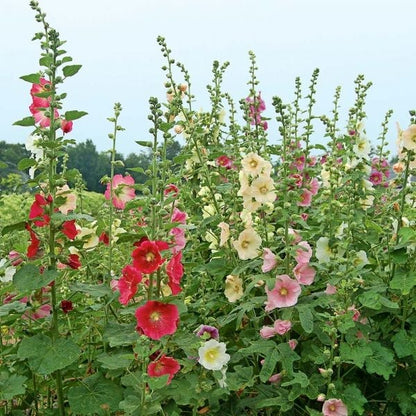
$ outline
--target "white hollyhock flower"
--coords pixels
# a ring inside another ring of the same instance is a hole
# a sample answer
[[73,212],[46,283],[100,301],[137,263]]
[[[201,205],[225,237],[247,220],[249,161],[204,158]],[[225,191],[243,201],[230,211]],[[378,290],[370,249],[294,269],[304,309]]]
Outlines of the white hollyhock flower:
[[199,357],[199,363],[205,368],[209,370],[220,370],[227,364],[230,359],[230,355],[226,353],[226,344],[218,341],[214,339],[211,339],[198,349]]

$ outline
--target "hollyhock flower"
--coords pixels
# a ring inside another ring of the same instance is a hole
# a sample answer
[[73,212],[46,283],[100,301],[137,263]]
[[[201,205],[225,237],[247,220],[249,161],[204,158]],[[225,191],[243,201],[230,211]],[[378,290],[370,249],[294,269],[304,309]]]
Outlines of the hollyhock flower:
[[99,241],[108,246],[109,244],[109,238],[108,234],[104,231],[100,234],[99,239]]
[[[76,208],[76,201],[77,197],[76,194],[72,193],[71,190],[68,185],[65,185],[59,188],[58,188],[56,193],[57,205],[59,202],[58,210],[65,215],[68,215],[69,212],[75,210]],[[63,203],[59,203],[61,199],[65,199]]]
[[27,150],[31,153],[31,157],[38,161],[43,159],[44,155],[44,151],[42,147],[39,145],[39,141],[43,138],[39,135],[35,134],[28,136],[26,143],[25,144],[26,151]]
[[325,416],[348,416],[348,412],[347,408],[343,402],[339,399],[329,399],[324,402],[322,409],[322,414]]
[[166,272],[169,278],[168,284],[171,290],[173,295],[180,293],[181,291],[180,283],[184,273],[184,268],[181,262],[182,258],[182,252],[178,252],[177,254],[172,257],[169,261],[166,266]]
[[172,248],[172,253],[175,254],[182,250],[185,246],[186,245],[185,230],[182,228],[175,227],[170,230],[169,234],[173,236],[174,240],[173,242],[174,246]]
[[373,170],[370,175],[370,177],[369,179],[372,184],[376,186],[376,185],[380,185],[383,181],[383,173],[377,170]]
[[177,208],[175,206],[172,213],[171,222],[172,222],[184,224],[186,223],[187,216],[186,212],[181,211]]
[[[51,122],[51,120],[49,114],[49,110],[42,109],[41,107],[37,107],[33,104],[31,105],[30,105],[29,109],[35,121],[35,123],[39,124],[40,127],[45,128],[49,127]],[[59,117],[59,114],[57,110],[55,108],[54,113],[54,118],[56,121]]]
[[295,339],[290,339],[288,342],[289,347],[293,350],[295,350],[296,347],[298,343],[299,342]]
[[276,267],[277,263],[277,261],[276,257],[269,248],[264,248],[263,251],[263,257],[262,255],[263,260],[263,264],[261,269],[263,273],[266,273],[272,270]]
[[291,329],[292,325],[291,321],[278,319],[274,323],[274,329],[277,334],[282,335],[283,335]]
[[64,314],[66,314],[73,310],[73,305],[72,301],[68,300],[62,300],[60,304],[62,310]]
[[239,258],[242,260],[252,259],[256,258],[259,254],[259,249],[262,241],[260,237],[253,228],[247,228],[241,232],[239,236],[237,241],[233,241],[232,243],[235,249],[237,250]]
[[218,329],[212,326],[206,325],[201,325],[198,329],[196,333],[197,336],[199,337],[203,337],[207,334],[208,337],[209,335],[209,339],[214,339],[218,340],[219,338],[219,333]]
[[311,190],[312,195],[316,195],[318,193],[320,186],[319,182],[317,178],[312,178],[308,185],[309,187],[310,192]]
[[239,276],[231,275],[226,276],[225,289],[224,293],[228,300],[228,301],[232,303],[237,301],[238,300],[243,296],[244,292],[243,287],[243,282],[242,280]]
[[[133,176],[126,176],[124,177],[120,174],[118,174],[113,176],[112,184],[110,183],[107,184],[107,188],[104,194],[106,199],[109,200],[111,199],[113,204],[115,208],[120,209],[124,209],[127,202],[133,200],[135,197],[135,191],[133,186],[135,182]],[[111,186],[112,188],[112,195],[110,198]]]
[[297,263],[302,264],[309,263],[310,260],[312,256],[312,250],[308,242],[304,241],[302,241],[297,244],[300,247],[296,250],[296,254],[295,259]]
[[406,130],[400,131],[400,137],[402,145],[402,147],[408,150],[412,150],[416,151],[416,124],[411,124]]
[[63,132],[64,133],[68,133],[72,131],[73,127],[73,121],[69,120],[61,119],[61,128]]
[[135,314],[137,321],[137,331],[156,341],[166,335],[170,335],[176,332],[179,319],[179,314],[177,306],[173,304],[161,303],[161,302],[149,300],[144,305],[139,307],[136,311]]
[[297,202],[297,204],[298,206],[307,207],[311,205],[312,197],[313,195],[311,191],[307,189],[303,189],[301,196],[301,200]]
[[23,260],[20,253],[14,250],[11,250],[8,255],[8,257],[10,261],[13,266],[17,266],[23,262]]
[[99,242],[99,238],[96,233],[96,227],[94,228],[80,227],[76,229],[78,229],[77,240],[82,240],[83,242],[83,248],[88,250],[93,248],[97,246]]
[[75,225],[75,220],[71,220],[69,221],[65,221],[62,225],[62,231],[70,240],[74,240],[77,235],[79,231],[77,229]]
[[45,97],[39,97],[38,94],[42,94],[47,93],[52,91],[52,83],[44,78],[40,78],[39,83],[36,84],[32,84],[32,89],[31,87],[30,93],[32,97],[32,101],[34,106],[39,107],[46,108],[50,106],[51,96]]
[[281,381],[282,377],[281,373],[277,373],[273,375],[268,379],[269,382],[273,384],[277,384]]
[[353,147],[353,151],[358,158],[363,159],[368,159],[371,148],[371,147],[370,143],[365,136],[364,136],[357,138],[356,144]]
[[161,255],[160,250],[165,250],[169,248],[168,244],[162,241],[157,241],[144,240],[140,244],[132,253],[133,265],[143,273],[150,274],[157,270],[165,260]]
[[222,247],[226,244],[230,237],[230,229],[228,224],[224,222],[222,222],[218,224],[218,226],[221,230],[220,237],[220,241],[219,246]]
[[216,160],[216,164],[227,169],[231,169],[235,167],[234,166],[232,159],[231,159],[225,155],[220,155]]
[[356,256],[353,261],[353,265],[358,268],[361,268],[368,264],[370,264],[369,263],[366,252],[363,250],[361,250],[356,253]]
[[329,238],[325,237],[321,237],[317,240],[316,245],[316,258],[318,259],[319,263],[328,263],[333,255],[333,253],[329,246]]
[[302,239],[299,233],[295,230],[289,227],[288,230],[289,238],[290,236],[289,243],[292,244],[298,244]]
[[260,336],[264,339],[268,339],[274,337],[276,334],[275,327],[263,326],[260,331]]
[[150,363],[147,368],[147,372],[150,377],[159,377],[165,375],[169,375],[167,382],[167,385],[169,385],[175,374],[180,370],[180,366],[178,362],[174,358],[166,356],[167,355],[162,355],[159,359]]
[[29,231],[31,240],[31,242],[27,250],[27,258],[31,258],[35,257],[39,249],[40,244],[40,240],[37,238],[36,234],[32,229],[29,224],[26,224],[25,228]]
[[2,277],[1,274],[2,270],[1,269],[7,264],[7,260],[5,259],[1,259],[0,262],[0,282],[7,283],[13,280],[13,277],[16,271],[16,268],[12,266],[8,266],[4,268],[4,274]]
[[267,298],[265,310],[269,312],[270,311],[276,308],[290,307],[296,304],[299,296],[301,292],[301,287],[297,281],[291,278],[287,275],[280,275],[277,276],[275,285],[273,289],[269,290],[267,286],[265,287]]
[[272,203],[275,201],[276,197],[274,182],[272,178],[264,175],[254,179],[252,183],[250,188],[251,192],[250,196],[258,202],[262,204],[268,203]]
[[325,290],[325,294],[330,295],[335,294],[337,290],[336,286],[332,285],[328,283],[327,282],[327,286]]
[[173,184],[170,184],[165,187],[164,194],[166,196],[170,196],[177,197],[179,192],[179,190],[177,186]]
[[199,359],[199,363],[205,368],[209,370],[220,370],[227,364],[230,359],[230,355],[226,353],[226,344],[221,342],[221,343],[214,339],[210,339],[202,346],[198,349]]
[[[39,307],[32,312],[27,311],[22,315],[22,319],[31,319],[36,320],[44,318],[48,316],[52,313],[52,306],[48,304],[44,304]],[[23,300],[19,300],[23,303],[27,303],[21,301]]]
[[82,266],[81,265],[80,259],[78,254],[70,254],[66,263],[70,268],[74,269],[78,269]]
[[315,276],[316,272],[314,268],[312,267],[307,263],[298,263],[293,270],[293,273],[296,279],[300,284],[305,285],[310,285],[313,283]]
[[51,202],[46,199],[46,198],[39,194],[35,194],[35,201],[32,203],[29,214],[29,219],[43,218],[41,219],[35,220],[34,223],[36,226],[41,227],[48,225],[50,221],[50,217],[49,216],[45,214],[44,207],[48,205]]
[[244,174],[252,176],[258,176],[262,174],[269,176],[271,172],[271,168],[272,168],[271,164],[260,156],[254,153],[249,153],[242,159],[241,163]]
[[132,265],[126,265],[122,270],[122,277],[118,280],[117,285],[118,291],[119,289],[120,295],[119,300],[121,304],[126,305],[135,295],[137,291],[137,286],[142,280],[142,275],[140,271]]

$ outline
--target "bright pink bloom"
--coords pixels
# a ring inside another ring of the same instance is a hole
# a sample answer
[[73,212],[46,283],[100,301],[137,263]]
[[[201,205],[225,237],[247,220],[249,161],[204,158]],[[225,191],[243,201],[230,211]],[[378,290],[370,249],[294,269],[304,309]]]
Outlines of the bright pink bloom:
[[302,241],[297,244],[299,247],[296,251],[296,256],[295,258],[297,263],[304,264],[309,262],[312,256],[312,250],[308,242],[304,241]]
[[270,271],[276,267],[277,263],[276,257],[269,248],[264,248],[263,251],[263,259],[262,272],[265,273]]
[[301,199],[297,204],[298,206],[307,207],[311,205],[312,197],[313,196],[312,192],[307,189],[303,189],[301,197]]
[[291,321],[287,320],[281,320],[279,319],[274,322],[274,329],[277,334],[282,335],[283,335],[291,329],[292,325]]
[[265,310],[270,311],[276,308],[280,308],[289,307],[295,305],[301,292],[301,287],[297,281],[291,278],[287,275],[280,275],[277,276],[275,285],[273,289],[269,290],[266,284],[265,288],[267,296],[267,300]]
[[75,224],[75,220],[71,220],[69,221],[65,221],[62,226],[62,231],[70,240],[74,240],[79,231],[76,228]]
[[343,402],[339,399],[330,399],[325,401],[323,405],[322,412],[324,416],[348,416],[348,412],[347,408]]
[[167,382],[167,385],[170,384],[172,379],[176,373],[180,370],[180,366],[178,362],[173,358],[163,355],[157,360],[152,362],[148,365],[147,372],[150,377],[159,377],[165,375],[169,375]]
[[[135,197],[135,191],[133,186],[135,182],[133,176],[127,176],[123,177],[120,173],[113,176],[112,185],[112,196],[111,200],[115,208],[120,209],[124,209],[127,202],[133,200]],[[110,201],[111,184],[107,183],[107,188],[104,194],[106,199]]]
[[161,255],[160,250],[165,250],[169,248],[168,244],[162,241],[155,241],[143,240],[136,249],[132,252],[133,264],[140,272],[148,274],[152,273],[158,269],[165,260]]
[[216,160],[216,164],[219,166],[221,166],[227,169],[231,169],[235,167],[233,163],[232,159],[225,155],[220,155]]
[[137,291],[137,287],[139,283],[140,283],[142,279],[142,275],[139,270],[132,265],[128,265],[123,268],[122,273],[122,277],[118,281],[117,286],[120,292],[119,300],[121,304],[126,305],[135,295]]
[[380,185],[383,181],[383,173],[377,170],[373,170],[370,175],[370,179],[369,177],[370,182],[374,185]]
[[46,93],[51,91],[52,84],[50,82],[44,78],[40,78],[40,80],[39,84],[32,84],[32,87],[30,91],[32,98],[33,105],[36,107],[46,108],[50,106],[51,96],[45,97],[40,97],[36,95]]
[[150,300],[136,310],[135,314],[137,321],[137,326],[136,328],[138,332],[142,333],[152,339],[157,340],[166,335],[170,335],[176,332],[179,319],[179,314],[177,306],[173,304],[168,304]]
[[312,267],[307,263],[298,263],[293,270],[293,273],[298,282],[303,285],[310,285],[313,283],[315,276],[316,272],[314,268]]
[[[48,110],[44,110],[37,107],[36,107],[32,104],[29,108],[29,109],[33,116],[35,120],[35,123],[39,123],[40,127],[45,128],[50,126],[50,121],[51,123],[50,117],[46,116],[46,111],[50,111]],[[55,108],[54,113],[54,119],[56,120],[59,118],[59,114],[57,110]]]
[[171,220],[171,222],[175,222],[183,224],[187,223],[186,222],[187,216],[186,212],[181,211],[177,208],[175,207],[173,210]]
[[170,230],[169,234],[173,236],[174,242],[173,240],[174,245],[172,248],[172,253],[175,254],[177,253],[184,248],[186,244],[185,232],[186,231],[182,228],[175,227]]
[[178,252],[177,254],[172,257],[169,261],[166,266],[166,272],[169,278],[168,284],[171,290],[173,295],[180,293],[181,291],[180,283],[184,273],[184,269],[181,262],[182,256],[182,252]]
[[268,339],[273,337],[277,334],[274,328],[275,327],[263,326],[260,331],[260,336],[264,339]]

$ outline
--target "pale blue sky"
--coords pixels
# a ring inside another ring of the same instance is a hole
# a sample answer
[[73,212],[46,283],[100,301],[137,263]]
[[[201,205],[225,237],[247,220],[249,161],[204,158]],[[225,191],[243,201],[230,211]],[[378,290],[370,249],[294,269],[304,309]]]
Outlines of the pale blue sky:
[[[231,64],[224,78],[224,88],[237,100],[246,96],[249,64],[248,51],[253,50],[257,56],[259,87],[267,104],[266,116],[274,117],[271,98],[278,94],[285,102],[292,101],[295,77],[299,75],[306,86],[315,67],[320,68],[317,113],[330,112],[335,86],[342,85],[341,123],[347,120],[348,110],[353,101],[354,78],[361,73],[374,83],[369,92],[367,104],[367,133],[374,143],[380,131],[379,126],[388,108],[394,110],[389,137],[393,152],[396,135],[395,121],[406,127],[409,121],[408,110],[416,108],[416,62],[414,20],[416,9],[416,0],[120,0],[39,0],[51,25],[59,31],[62,39],[67,40],[66,49],[76,62],[83,65],[82,71],[63,85],[68,97],[65,101],[65,110],[77,109],[87,111],[89,115],[75,123],[71,137],[78,141],[93,140],[100,152],[111,147],[107,135],[112,125],[105,119],[111,115],[114,102],[119,101],[124,108],[119,121],[126,129],[119,137],[118,150],[125,154],[142,150],[134,141],[148,138],[148,100],[150,96],[164,97],[164,75],[160,68],[164,63],[156,39],[159,34],[165,37],[174,57],[184,63],[190,72],[196,99],[195,108],[207,106],[206,84],[211,80],[211,62],[228,60]],[[13,122],[28,115],[30,85],[18,79],[22,75],[38,71],[39,43],[31,41],[33,34],[41,29],[27,0],[0,0],[0,79],[3,91],[0,107],[0,140],[11,142],[24,142],[31,129],[12,126]],[[278,137],[276,122],[271,120],[269,132],[272,141]],[[319,131],[313,139],[317,142],[324,142]]]

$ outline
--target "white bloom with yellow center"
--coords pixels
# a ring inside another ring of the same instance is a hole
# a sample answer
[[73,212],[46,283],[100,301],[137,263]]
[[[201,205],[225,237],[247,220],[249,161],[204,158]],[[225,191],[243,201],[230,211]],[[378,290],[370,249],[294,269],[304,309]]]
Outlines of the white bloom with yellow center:
[[321,237],[317,240],[316,245],[316,258],[318,259],[319,263],[328,263],[333,255],[333,253],[329,246],[329,238],[327,237]]
[[220,370],[227,364],[230,359],[230,355],[226,353],[226,344],[218,341],[214,339],[209,339],[203,346],[198,349],[199,359],[199,363],[205,368],[209,370]]
[[360,268],[364,267],[366,264],[370,264],[369,263],[366,252],[363,250],[357,251],[355,259],[353,261],[354,266]]
[[368,159],[371,148],[370,144],[369,142],[365,136],[360,136],[362,137],[357,138],[356,144],[353,146],[353,150],[355,154],[358,158],[364,159]]
[[233,241],[233,246],[237,251],[240,259],[243,260],[258,258],[260,246],[262,242],[261,238],[256,232],[253,228],[248,228],[243,231],[240,234],[237,241]]
[[270,175],[272,166],[271,166],[270,162],[267,161],[260,156],[252,152],[243,158],[241,162],[243,170],[247,175],[254,176],[258,176],[261,174]]
[[227,298],[229,302],[233,303],[240,299],[243,296],[244,292],[243,287],[243,283],[242,279],[238,276],[232,275],[228,275],[226,278],[225,285],[225,289],[224,293]]
[[262,175],[254,180],[251,185],[251,193],[252,197],[254,197],[256,201],[262,204],[274,202],[276,198],[274,182],[272,178],[264,175]]

